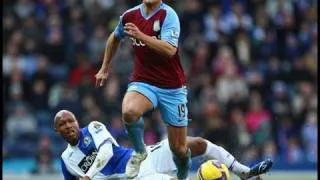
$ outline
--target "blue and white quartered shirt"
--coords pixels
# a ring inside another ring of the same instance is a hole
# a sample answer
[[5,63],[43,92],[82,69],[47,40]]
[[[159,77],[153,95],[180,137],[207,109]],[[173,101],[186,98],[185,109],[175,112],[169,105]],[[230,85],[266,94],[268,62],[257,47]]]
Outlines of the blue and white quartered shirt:
[[133,150],[121,147],[118,144],[103,124],[96,121],[92,121],[89,125],[85,127],[80,130],[80,136],[78,144],[75,146],[71,146],[70,143],[61,156],[61,163],[63,175],[65,180],[75,180],[80,177],[83,177],[93,163],[96,157],[98,151],[101,146],[105,143],[112,143],[112,147],[113,155],[112,157],[102,170],[93,177],[94,180],[105,179],[113,177],[123,177],[125,170],[126,165],[132,154]]

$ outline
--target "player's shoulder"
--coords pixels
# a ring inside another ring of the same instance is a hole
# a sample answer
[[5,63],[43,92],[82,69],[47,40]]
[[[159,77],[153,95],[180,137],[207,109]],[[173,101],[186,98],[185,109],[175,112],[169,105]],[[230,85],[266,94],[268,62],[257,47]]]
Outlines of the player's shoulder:
[[122,16],[129,15],[134,12],[138,10],[140,10],[140,9],[143,4],[140,4],[136,6],[125,11]]
[[166,11],[168,17],[169,16],[178,16],[175,10],[170,6],[164,3],[162,3],[161,8]]
[[96,133],[104,129],[106,129],[105,125],[102,123],[97,121],[94,121],[90,122],[88,126],[88,130],[90,133],[94,132]]

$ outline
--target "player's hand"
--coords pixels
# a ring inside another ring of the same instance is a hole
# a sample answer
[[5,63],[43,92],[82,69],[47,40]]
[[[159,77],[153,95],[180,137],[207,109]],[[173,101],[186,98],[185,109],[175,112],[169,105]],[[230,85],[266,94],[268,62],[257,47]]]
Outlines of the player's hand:
[[102,87],[104,84],[107,78],[109,73],[108,72],[108,71],[102,69],[101,68],[95,76],[96,80],[96,87]]
[[124,27],[124,31],[127,35],[136,39],[141,39],[141,38],[143,34],[135,24],[131,23],[126,23]]
[[80,178],[80,180],[92,180],[87,176],[83,176],[85,177]]

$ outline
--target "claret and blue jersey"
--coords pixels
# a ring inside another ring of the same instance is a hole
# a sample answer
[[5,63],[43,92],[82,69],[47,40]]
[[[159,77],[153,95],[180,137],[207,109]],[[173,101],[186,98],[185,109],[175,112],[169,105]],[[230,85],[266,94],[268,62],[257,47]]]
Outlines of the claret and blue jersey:
[[187,126],[188,122],[187,95],[187,90],[185,84],[185,77],[183,69],[181,65],[178,51],[179,47],[180,25],[179,18],[175,11],[169,6],[163,3],[161,3],[157,9],[147,15],[146,15],[144,3],[126,11],[120,18],[120,21],[114,32],[116,38],[120,40],[127,36],[124,32],[124,27],[126,23],[133,23],[145,34],[158,39],[164,41],[177,48],[176,54],[172,57],[166,57],[160,54],[156,51],[150,48],[145,44],[139,40],[131,38],[134,51],[134,68],[127,91],[128,92],[134,91],[144,95],[152,102],[153,108],[159,108],[162,118],[166,124],[181,127]]
[[[125,37],[124,28],[125,23],[129,22],[133,22],[138,26],[140,30],[148,35],[156,37],[162,40],[167,42],[176,47],[178,47],[178,41],[180,33],[180,24],[179,19],[177,15],[173,9],[169,6],[161,2],[161,5],[149,15],[147,17],[144,6],[145,5],[141,4],[133,8],[128,10],[120,17],[120,21],[117,27],[116,26],[115,34],[118,39],[121,39]],[[141,25],[148,25],[146,26],[139,26]],[[148,26],[150,24],[153,26]]]
[[78,144],[75,146],[68,145],[68,146],[61,156],[61,164],[63,173],[65,180],[74,180],[78,177],[82,177],[87,172],[94,161],[98,151],[101,146],[105,143],[112,143],[113,156],[105,166],[99,173],[94,176],[94,179],[104,179],[107,177],[113,177],[119,175],[124,174],[126,165],[132,154],[133,150],[125,148],[119,146],[116,141],[107,130],[104,125],[95,121],[90,123],[87,127],[82,128],[80,131],[80,136]]
[[[149,48],[141,41],[130,37],[135,52],[134,59],[134,67],[133,74],[130,79],[131,82],[142,82],[150,84],[160,88],[173,89],[182,87],[185,82],[184,72],[180,63],[180,59],[178,51],[173,57],[166,57]],[[148,15],[146,15],[145,6],[141,4],[125,12],[120,18],[120,20],[114,32],[116,38],[120,40],[127,36],[124,32],[124,25],[129,22],[135,24],[139,29],[139,30],[145,34],[166,42],[177,48],[180,34],[180,24],[178,16],[174,10],[169,6],[163,3],[162,2],[158,8]]]

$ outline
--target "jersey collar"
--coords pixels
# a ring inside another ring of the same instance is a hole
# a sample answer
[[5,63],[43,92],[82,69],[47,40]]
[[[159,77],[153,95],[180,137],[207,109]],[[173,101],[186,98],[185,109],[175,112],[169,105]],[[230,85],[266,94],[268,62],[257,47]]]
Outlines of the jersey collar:
[[160,4],[158,7],[159,8],[156,8],[152,13],[151,12],[149,16],[146,15],[145,8],[144,4],[142,3],[140,7],[140,11],[142,16],[147,20],[150,18],[162,8],[163,4],[162,0]]

